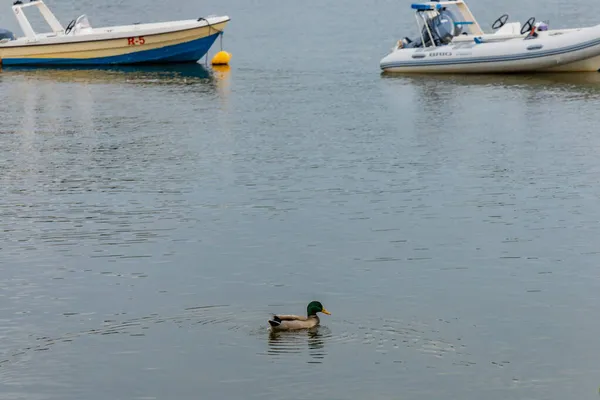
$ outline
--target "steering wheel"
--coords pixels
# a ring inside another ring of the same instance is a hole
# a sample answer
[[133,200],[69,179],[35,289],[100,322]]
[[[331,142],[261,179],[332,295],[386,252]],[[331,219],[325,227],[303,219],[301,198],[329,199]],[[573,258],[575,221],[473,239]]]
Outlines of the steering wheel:
[[522,27],[520,31],[521,34],[524,34],[532,29],[534,25],[533,25],[535,22],[535,17],[530,17]]
[[66,27],[65,31],[65,35],[68,35],[75,25],[76,21],[75,20],[71,20],[67,27]]
[[[498,18],[492,25],[492,29],[496,30],[497,29],[498,29],[505,25],[509,17],[509,15],[508,14],[504,14]],[[498,26],[495,25],[499,24],[498,25]]]

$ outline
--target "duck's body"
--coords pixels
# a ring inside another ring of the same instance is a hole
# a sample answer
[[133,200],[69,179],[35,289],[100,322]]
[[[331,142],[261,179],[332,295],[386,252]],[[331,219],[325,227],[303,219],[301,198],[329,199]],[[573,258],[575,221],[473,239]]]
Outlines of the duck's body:
[[307,317],[305,316],[291,315],[274,315],[273,318],[268,321],[270,325],[273,330],[286,330],[307,329],[312,328],[319,325],[320,321],[319,317],[315,315]]
[[302,329],[309,329],[318,326],[321,322],[316,312],[322,312],[328,315],[331,315],[327,310],[323,308],[320,302],[311,302],[307,308],[307,316],[302,316],[290,314],[280,315],[274,315],[273,318],[268,321],[273,331],[297,330]]

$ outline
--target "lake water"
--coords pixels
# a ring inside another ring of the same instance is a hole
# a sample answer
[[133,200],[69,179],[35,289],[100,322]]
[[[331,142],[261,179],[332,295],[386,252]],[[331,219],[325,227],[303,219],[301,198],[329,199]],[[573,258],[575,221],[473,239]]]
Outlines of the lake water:
[[[72,4],[47,0],[63,23],[86,12],[93,26],[225,14],[231,17],[222,46],[233,54],[231,70],[217,71],[203,65],[172,68],[120,68],[100,70],[3,70],[0,74],[0,398],[5,399],[344,399],[597,399],[600,382],[600,288],[599,125],[600,77],[596,74],[466,77],[380,76],[378,62],[399,37],[416,34],[409,4],[390,0],[352,3],[215,0],[174,3],[136,1],[101,4],[87,0]],[[521,23],[533,15],[555,27],[597,24],[595,13],[582,13],[584,1],[565,4],[554,1],[547,3],[475,3],[470,6],[486,30],[505,11]],[[270,336],[266,323],[272,312],[303,314],[312,299],[320,300],[330,312],[317,331]],[[0,25],[19,32],[6,4]]]

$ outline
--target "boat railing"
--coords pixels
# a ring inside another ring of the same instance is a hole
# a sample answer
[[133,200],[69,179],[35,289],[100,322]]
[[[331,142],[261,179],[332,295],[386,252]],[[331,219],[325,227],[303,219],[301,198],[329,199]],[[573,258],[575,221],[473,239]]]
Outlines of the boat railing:
[[415,14],[415,15],[417,22],[417,26],[418,26],[421,37],[422,43],[424,47],[428,47],[430,46],[425,46],[426,42],[424,37],[423,34],[423,30],[420,22],[419,21],[419,17],[421,20],[423,25],[424,25],[429,36],[430,42],[433,47],[437,47],[429,26],[428,20],[429,18],[424,17],[423,13],[418,11]]

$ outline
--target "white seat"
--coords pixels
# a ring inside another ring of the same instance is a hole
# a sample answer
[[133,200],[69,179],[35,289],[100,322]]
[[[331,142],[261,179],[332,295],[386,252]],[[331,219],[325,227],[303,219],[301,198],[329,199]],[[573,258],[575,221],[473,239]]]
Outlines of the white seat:
[[503,35],[520,35],[521,24],[518,22],[513,22],[511,23],[507,23],[499,29],[493,33],[496,35],[498,34]]

